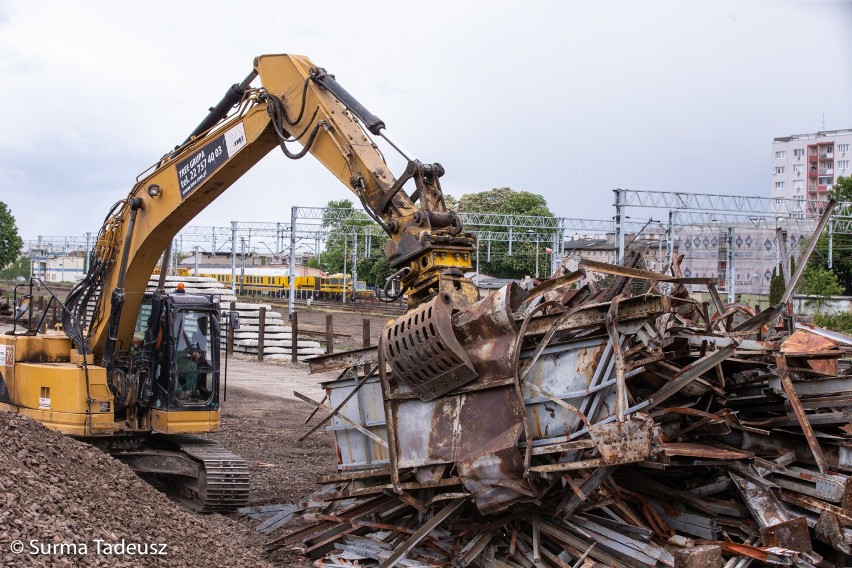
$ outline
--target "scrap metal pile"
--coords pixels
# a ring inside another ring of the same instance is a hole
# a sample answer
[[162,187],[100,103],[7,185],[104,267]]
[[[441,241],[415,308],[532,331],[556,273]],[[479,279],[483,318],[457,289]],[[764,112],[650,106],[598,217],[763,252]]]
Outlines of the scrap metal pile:
[[[676,261],[666,275],[637,269],[642,253],[634,249],[620,266],[585,261],[578,272],[553,278],[526,292],[512,284],[471,305],[444,294],[386,327],[379,348],[316,358],[313,370],[348,367],[338,380],[324,384],[330,403],[310,402],[330,413],[310,431],[323,427],[335,433],[340,472],[321,478],[322,488],[299,508],[304,527],[270,541],[268,549],[297,545],[318,566],[634,566],[746,566],[750,565],[847,566],[852,542],[852,426],[852,377],[839,362],[851,352],[840,343],[807,331],[797,331],[784,303],[756,314],[743,305],[723,305],[712,280],[683,277]],[[696,302],[684,285],[706,284],[712,302]],[[586,272],[609,273],[606,288],[584,278]]]

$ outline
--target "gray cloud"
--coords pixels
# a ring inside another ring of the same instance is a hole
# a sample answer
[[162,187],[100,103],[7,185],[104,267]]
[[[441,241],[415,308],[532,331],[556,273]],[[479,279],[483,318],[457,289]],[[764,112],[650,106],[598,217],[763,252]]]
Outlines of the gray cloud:
[[[424,161],[438,161],[445,165],[444,190],[455,195],[502,185],[544,194],[557,215],[611,217],[612,188],[769,195],[769,151],[773,137],[821,129],[824,112],[826,129],[852,128],[852,40],[847,30],[852,10],[849,3],[698,2],[432,2],[426,14],[421,6],[397,2],[333,2],[287,6],[287,13],[236,11],[225,1],[170,3],[161,0],[133,6],[103,0],[87,3],[87,9],[56,0],[34,3],[13,0],[0,4],[0,97],[5,135],[0,138],[0,199],[9,202],[25,236],[78,233],[97,229],[110,204],[125,195],[139,173],[186,135],[230,84],[246,75],[256,54],[274,52],[306,53],[387,122],[390,133]],[[320,205],[349,193],[310,157],[295,164],[274,152],[194,221],[202,225],[225,225],[231,220],[286,220],[291,205]],[[403,164],[386,150],[396,172]]]

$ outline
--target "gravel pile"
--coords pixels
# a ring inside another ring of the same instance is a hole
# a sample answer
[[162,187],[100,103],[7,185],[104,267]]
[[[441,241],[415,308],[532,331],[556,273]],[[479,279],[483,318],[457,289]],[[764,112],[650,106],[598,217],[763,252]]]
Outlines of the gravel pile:
[[104,566],[272,566],[262,555],[262,538],[242,524],[220,515],[198,515],[173,502],[138,478],[128,467],[93,447],[49,430],[37,423],[21,416],[0,411],[0,566],[44,565],[69,566],[85,565]]

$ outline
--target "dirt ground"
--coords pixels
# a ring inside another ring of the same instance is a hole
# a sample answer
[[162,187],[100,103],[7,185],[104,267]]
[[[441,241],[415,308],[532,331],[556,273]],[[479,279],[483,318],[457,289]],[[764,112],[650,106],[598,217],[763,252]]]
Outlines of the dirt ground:
[[[337,460],[332,436],[320,430],[300,443],[297,439],[310,428],[303,423],[313,408],[308,403],[257,393],[242,387],[229,388],[227,400],[222,403],[222,418],[220,431],[212,436],[226,447],[244,457],[248,463],[251,475],[250,506],[297,502],[317,489],[316,475],[335,472]],[[282,566],[306,567],[312,565],[297,554],[282,550],[269,555],[270,560]],[[259,522],[240,516],[233,516],[253,529]],[[267,540],[285,533],[291,526],[271,535]],[[254,363],[257,368],[268,365]],[[320,418],[314,417],[311,425]]]
[[[311,375],[306,363],[293,364],[288,361],[269,360],[262,363],[250,356],[236,355],[228,359],[227,396],[221,403],[222,414],[220,431],[212,436],[229,449],[243,456],[248,462],[252,479],[250,506],[291,503],[300,501],[320,487],[316,483],[317,475],[336,472],[337,459],[333,436],[320,430],[301,442],[297,440],[326,413],[318,412],[307,426],[304,422],[314,407],[294,397],[294,390],[319,402],[325,394],[319,383],[337,378],[337,371]],[[334,312],[335,351],[362,347],[363,319],[369,317],[371,344],[375,345],[383,327],[391,316],[348,312]],[[325,317],[328,312],[321,309],[305,309],[299,306],[299,329],[325,333]],[[269,555],[270,560],[283,566],[306,567],[312,565],[295,553],[282,550]],[[260,522],[240,516],[234,517],[253,528]],[[292,530],[295,526],[289,526],[264,539],[268,540]]]
[[259,394],[243,388],[235,388],[229,391],[227,401],[221,404],[222,416],[219,432],[211,436],[233,451],[237,452],[247,460],[252,474],[250,506],[294,502],[317,489],[316,476],[323,473],[333,473],[336,469],[337,459],[332,435],[320,430],[299,443],[298,439],[325,413],[318,413],[308,426],[304,421],[310,414],[313,407],[303,402]]

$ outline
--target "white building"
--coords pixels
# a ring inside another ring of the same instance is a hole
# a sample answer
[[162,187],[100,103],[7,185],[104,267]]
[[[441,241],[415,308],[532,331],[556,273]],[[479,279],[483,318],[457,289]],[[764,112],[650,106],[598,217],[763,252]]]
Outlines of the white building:
[[[771,197],[775,199],[783,198],[808,202],[802,209],[809,216],[818,216],[821,212],[821,203],[828,202],[828,192],[836,182],[838,177],[852,175],[852,150],[852,129],[846,129],[788,136],[775,138],[772,145]],[[779,206],[784,202],[778,201]]]
[[85,274],[85,266],[86,262],[85,257],[81,254],[73,254],[69,255],[54,255],[42,257],[31,257],[32,276],[40,278],[46,282],[76,282],[83,278]]

